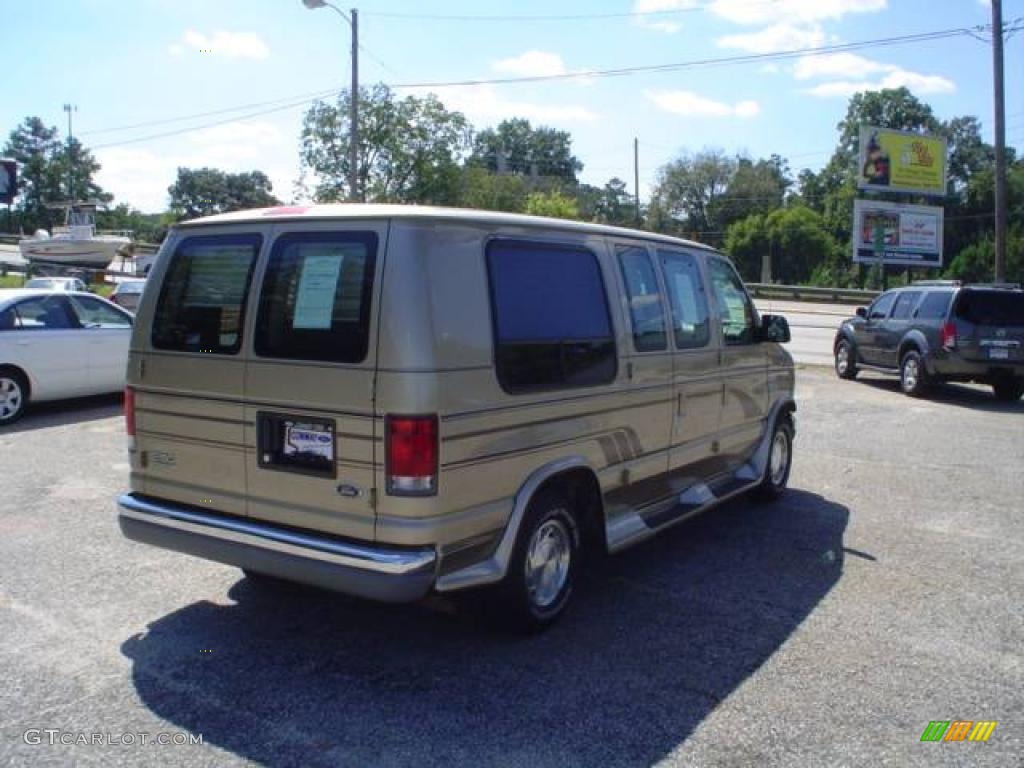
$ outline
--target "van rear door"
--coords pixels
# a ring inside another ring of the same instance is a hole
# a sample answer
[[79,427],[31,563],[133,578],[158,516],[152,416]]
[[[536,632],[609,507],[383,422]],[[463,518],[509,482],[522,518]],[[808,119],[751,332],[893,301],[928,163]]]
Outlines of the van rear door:
[[136,449],[132,475],[132,490],[159,498],[239,516],[247,514],[244,409],[244,330],[254,297],[250,285],[269,226],[212,227],[184,228],[170,233],[151,278],[159,288],[154,301],[147,296],[136,319],[129,356],[128,384],[135,389]]
[[250,356],[245,379],[249,516],[265,521],[370,541],[375,537],[374,467],[379,458],[374,402],[379,297],[387,234],[387,222],[306,221],[275,226],[264,268],[258,278],[260,285]]
[[953,309],[953,319],[957,327],[957,344],[965,359],[999,364],[1024,362],[1024,291],[994,288],[967,287],[960,291]]

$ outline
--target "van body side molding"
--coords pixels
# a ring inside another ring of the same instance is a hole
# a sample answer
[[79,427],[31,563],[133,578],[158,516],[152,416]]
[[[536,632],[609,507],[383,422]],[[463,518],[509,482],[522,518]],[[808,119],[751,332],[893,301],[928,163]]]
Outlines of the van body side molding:
[[557,460],[543,466],[533,472],[516,494],[513,509],[501,539],[493,555],[481,562],[439,577],[434,588],[439,592],[446,592],[497,583],[502,580],[507,572],[518,533],[527,509],[532,498],[541,485],[552,477],[572,469],[583,468],[597,474],[592,465],[584,457],[576,455]]

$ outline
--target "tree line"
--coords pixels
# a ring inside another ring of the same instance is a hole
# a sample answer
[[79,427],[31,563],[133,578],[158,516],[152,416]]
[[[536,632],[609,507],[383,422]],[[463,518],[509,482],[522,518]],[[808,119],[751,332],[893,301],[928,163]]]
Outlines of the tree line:
[[[944,200],[902,200],[944,206],[945,276],[971,280],[991,280],[994,251],[994,148],[982,140],[978,118],[964,115],[940,122],[929,105],[904,88],[854,94],[837,129],[837,147],[821,171],[804,170],[794,176],[785,157],[752,158],[712,148],[682,153],[659,169],[649,202],[639,207],[624,181],[614,177],[599,187],[580,181],[583,164],[574,153],[570,133],[516,118],[476,131],[463,114],[447,109],[435,95],[401,97],[383,85],[360,90],[357,198],[367,201],[451,206],[528,213],[639,228],[698,240],[725,250],[747,280],[759,280],[766,257],[777,282],[853,287],[871,285],[879,276],[852,263],[851,233],[860,125],[939,134],[949,141],[948,188]],[[2,154],[19,160],[22,185],[15,226],[26,232],[52,223],[45,202],[67,198],[69,184],[77,196],[109,202],[112,198],[92,181],[100,165],[81,143],[61,144],[56,130],[34,116],[12,131]],[[269,179],[263,172],[231,173],[209,168],[179,168],[166,213],[145,215],[122,203],[101,215],[101,227],[134,229],[140,239],[158,241],[174,221],[228,211],[279,204]],[[349,92],[341,91],[334,102],[316,101],[304,116],[299,144],[301,175],[296,184],[296,196],[322,203],[349,199]],[[1008,277],[1024,281],[1024,164],[1008,149],[1009,195]]]

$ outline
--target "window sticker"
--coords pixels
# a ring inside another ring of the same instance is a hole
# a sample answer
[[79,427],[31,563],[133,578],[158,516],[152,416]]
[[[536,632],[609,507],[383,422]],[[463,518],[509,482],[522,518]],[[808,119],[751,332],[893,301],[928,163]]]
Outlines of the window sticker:
[[332,326],[333,310],[336,290],[343,262],[343,255],[336,252],[325,255],[307,255],[303,260],[292,325],[293,329],[306,329],[329,330]]

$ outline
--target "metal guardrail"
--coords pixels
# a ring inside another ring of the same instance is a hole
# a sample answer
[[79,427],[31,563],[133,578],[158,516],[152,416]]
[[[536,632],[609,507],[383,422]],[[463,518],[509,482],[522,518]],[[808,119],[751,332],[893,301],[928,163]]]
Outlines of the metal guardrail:
[[782,285],[772,284],[746,283],[747,288],[754,297],[759,298],[849,304],[864,304],[869,303],[878,296],[880,292],[856,289]]

